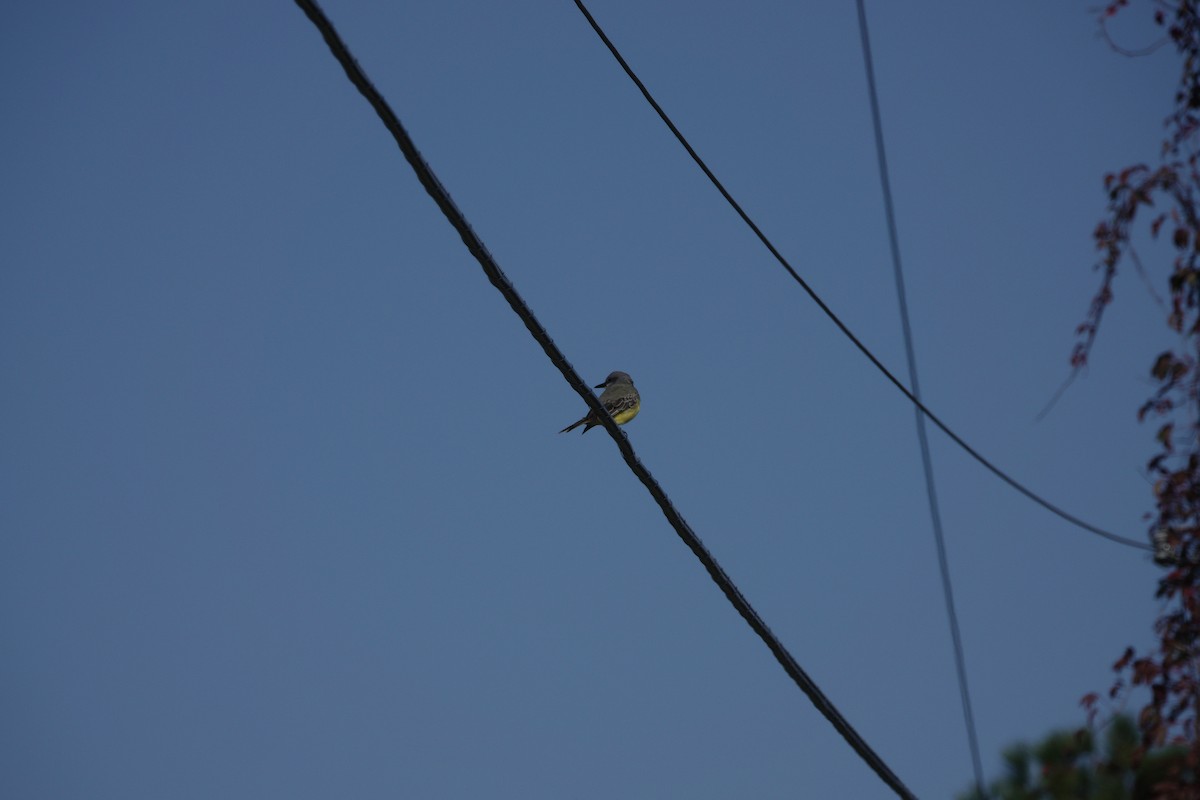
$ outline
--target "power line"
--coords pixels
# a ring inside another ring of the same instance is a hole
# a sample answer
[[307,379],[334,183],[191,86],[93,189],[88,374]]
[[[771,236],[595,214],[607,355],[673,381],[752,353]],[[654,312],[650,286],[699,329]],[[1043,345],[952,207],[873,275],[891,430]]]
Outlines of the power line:
[[927,407],[875,356],[796,271],[743,209],[694,149],[657,102],[596,21],[581,0],[574,0],[576,5],[613,56],[647,101],[723,197],[779,263],[838,328],[873,365],[922,412],[955,443],[982,465],[1014,489],[1047,510],[1076,526],[1108,540],[1153,553],[1151,544],[1123,537],[1093,525],[1055,505],[1021,483],[996,466],[966,442]]
[[[978,797],[985,797],[983,770],[967,678],[964,651],[956,610],[930,450],[922,407],[915,407],[914,413],[944,599],[952,640],[961,702]],[[921,395],[894,210],[870,40],[864,0],[857,0],[858,21],[867,82],[880,180],[907,362],[913,396],[919,400]]]
[[611,419],[509,281],[417,149],[396,115],[372,84],[315,0],[294,0],[318,29],[350,80],[372,106],[394,138],[422,184],[480,264],[489,280],[501,293],[563,376],[596,414],[616,443],[629,467],[648,490],[678,535],[701,562],[711,577],[738,612],[763,641],[790,677],[857,753],[899,797],[916,798],[824,695],[772,632],[671,503],[663,489],[638,459],[625,435]]

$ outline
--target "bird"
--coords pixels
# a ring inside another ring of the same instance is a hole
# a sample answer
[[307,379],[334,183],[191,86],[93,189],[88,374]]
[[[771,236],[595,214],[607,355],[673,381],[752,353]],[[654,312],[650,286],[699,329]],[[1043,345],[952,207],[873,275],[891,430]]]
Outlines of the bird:
[[[593,388],[604,388],[599,398],[601,404],[617,424],[622,425],[633,419],[640,410],[640,396],[629,374],[619,371],[609,373],[604,382]],[[586,416],[562,429],[561,433],[570,431],[584,424],[583,434],[592,428],[603,424],[595,412],[590,411]]]

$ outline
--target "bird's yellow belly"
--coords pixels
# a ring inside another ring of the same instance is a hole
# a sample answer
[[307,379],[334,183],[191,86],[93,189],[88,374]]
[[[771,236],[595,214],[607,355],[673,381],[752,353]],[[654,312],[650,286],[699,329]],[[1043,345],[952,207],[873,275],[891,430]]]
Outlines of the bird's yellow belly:
[[640,403],[638,406],[631,409],[624,410],[619,412],[612,417],[617,424],[622,425],[633,419],[640,412]]

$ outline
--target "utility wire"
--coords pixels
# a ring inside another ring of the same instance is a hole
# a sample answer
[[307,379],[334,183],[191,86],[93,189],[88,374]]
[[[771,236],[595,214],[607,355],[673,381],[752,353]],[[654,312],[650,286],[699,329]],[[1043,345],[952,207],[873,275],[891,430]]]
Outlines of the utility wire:
[[[967,677],[964,652],[956,610],[930,450],[922,406],[914,407],[916,426],[945,604],[952,640],[961,702],[978,797],[985,798],[984,778]],[[913,396],[919,400],[921,395],[904,279],[877,89],[864,0],[857,0],[858,19],[873,125],[878,166],[908,369]]]
[[898,796],[915,800],[914,796],[825,696],[771,631],[671,503],[662,488],[638,459],[623,431],[619,429],[514,288],[423,158],[398,118],[372,84],[315,0],[294,0],[319,31],[350,80],[372,106],[394,138],[422,184],[480,264],[489,280],[501,293],[563,376],[596,414],[616,443],[629,467],[645,486],[683,542],[690,548],[737,611],[763,641],[790,677],[857,753]]
[[780,264],[827,316],[867,359],[901,392],[956,444],[996,476],[1016,490],[1047,510],[1078,527],[1111,541],[1153,553],[1152,545],[1112,533],[1089,523],[1057,506],[1013,478],[982,455],[957,434],[926,406],[875,356],[796,271],[743,209],[698,154],[656,101],[599,25],[581,0],[574,0],[577,7],[627,75],[691,157],[729,204]]

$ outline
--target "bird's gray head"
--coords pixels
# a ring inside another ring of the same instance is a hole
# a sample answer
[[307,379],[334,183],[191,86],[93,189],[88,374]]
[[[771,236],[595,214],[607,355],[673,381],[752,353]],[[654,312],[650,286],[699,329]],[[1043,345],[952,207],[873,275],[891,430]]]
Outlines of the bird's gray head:
[[615,384],[624,383],[632,385],[633,381],[630,375],[621,371],[614,371],[609,374],[603,383],[594,388],[604,388]]

